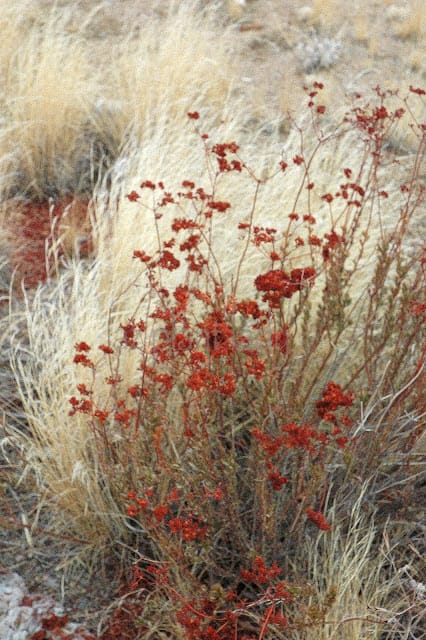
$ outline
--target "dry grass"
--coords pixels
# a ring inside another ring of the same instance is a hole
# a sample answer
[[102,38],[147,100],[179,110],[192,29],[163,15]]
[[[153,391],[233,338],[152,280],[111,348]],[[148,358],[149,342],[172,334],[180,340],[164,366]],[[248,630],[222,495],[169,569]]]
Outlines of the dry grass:
[[[144,21],[142,29],[137,24],[114,42],[107,55],[114,59],[114,65],[99,64],[99,56],[105,53],[92,32],[104,3],[94,8],[76,31],[72,28],[76,10],[68,6],[57,12],[45,11],[34,25],[27,15],[25,22],[18,7],[7,9],[5,17],[5,46],[2,50],[4,89],[2,100],[3,124],[0,139],[0,153],[3,168],[2,193],[11,193],[42,199],[47,197],[92,190],[96,178],[96,168],[118,154],[120,147],[131,132],[140,139],[159,117],[166,122],[202,105],[219,113],[232,88],[233,69],[231,52],[232,34],[229,28],[221,29],[212,13],[195,12],[195,3],[175,3],[164,16]],[[22,31],[26,32],[26,38],[16,36]],[[162,36],[158,38],[160,19]]]
[[350,640],[382,638],[403,638],[401,619],[408,608],[411,614],[411,621],[405,628],[405,632],[411,633],[413,638],[419,637],[423,617],[421,611],[424,601],[419,582],[419,598],[412,598],[416,572],[409,559],[407,565],[397,567],[392,561],[392,555],[396,550],[396,546],[392,549],[389,544],[389,530],[378,523],[373,510],[369,511],[365,500],[371,490],[370,481],[362,486],[346,519],[338,521],[339,506],[335,502],[330,509],[335,515],[333,533],[307,542],[302,555],[291,561],[293,565],[306,565],[306,571],[313,593],[305,615],[313,620],[325,611],[325,623],[320,622],[309,629],[294,634],[295,640],[310,640],[317,637],[322,640],[341,639]]
[[[78,37],[69,36],[66,32],[67,12],[61,15],[51,14],[41,29],[31,29],[24,38],[20,37],[15,41],[13,54],[8,62],[8,73],[2,103],[3,123],[0,140],[0,149],[3,165],[2,193],[12,192],[42,199],[50,195],[78,190],[78,167],[85,157],[90,156],[90,143],[84,138],[93,105],[96,83],[88,53]],[[11,26],[18,31],[20,14],[16,10],[15,23],[11,20]]]

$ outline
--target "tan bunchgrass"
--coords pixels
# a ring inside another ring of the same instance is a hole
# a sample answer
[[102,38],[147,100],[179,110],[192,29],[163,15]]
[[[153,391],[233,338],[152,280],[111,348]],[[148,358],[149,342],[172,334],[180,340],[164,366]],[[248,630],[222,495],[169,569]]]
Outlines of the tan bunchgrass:
[[67,10],[62,14],[51,13],[43,26],[31,29],[15,41],[15,49],[8,66],[7,83],[3,97],[3,126],[0,132],[0,153],[6,178],[1,184],[3,194],[12,191],[35,198],[43,199],[50,195],[79,190],[78,164],[90,150],[90,143],[85,138],[85,133],[95,95],[96,81],[88,53],[79,37],[66,33]]
[[[195,2],[183,3],[172,2],[165,18],[149,20],[137,33],[131,30],[115,50],[115,63],[106,74],[107,89],[106,98],[118,101],[115,115],[111,114],[112,121],[124,132],[130,128],[141,140],[159,119],[178,127],[183,113],[202,107],[218,112],[226,102],[232,88],[234,73],[233,62],[236,46],[234,28],[220,28],[212,10],[197,11]],[[161,29],[161,38],[157,37]]]
[[[305,629],[293,632],[295,640],[331,639],[356,640],[363,638],[392,638],[398,629],[402,633],[411,630],[414,634],[421,624],[421,611],[425,597],[414,598],[410,593],[417,583],[410,583],[410,576],[417,575],[412,565],[416,560],[415,555],[407,549],[402,535],[398,543],[390,543],[390,538],[397,539],[392,523],[379,523],[374,508],[368,507],[374,482],[373,476],[360,486],[351,508],[344,519],[338,517],[342,500],[341,487],[337,489],[337,498],[330,508],[330,516],[333,522],[333,530],[329,535],[323,534],[315,539],[307,539],[288,564],[296,574],[304,567],[303,575],[312,590],[310,601],[303,613],[302,623],[310,620],[314,623]],[[408,610],[411,619],[401,623],[403,612]],[[395,560],[399,554],[405,562]]]

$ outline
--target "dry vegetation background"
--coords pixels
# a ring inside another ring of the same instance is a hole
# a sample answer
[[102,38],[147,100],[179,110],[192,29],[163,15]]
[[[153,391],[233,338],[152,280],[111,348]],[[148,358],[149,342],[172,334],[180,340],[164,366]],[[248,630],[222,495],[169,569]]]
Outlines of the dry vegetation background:
[[[0,0],[0,173],[1,229],[0,246],[2,303],[0,397],[3,411],[1,467],[0,569],[19,571],[33,588],[61,596],[87,624],[94,624],[115,570],[99,560],[115,533],[108,504],[89,468],[94,453],[88,449],[82,420],[71,424],[64,408],[77,380],[72,358],[77,340],[102,343],[109,309],[133,279],[131,256],[137,234],[144,238],[145,226],[124,196],[143,179],[165,179],[172,189],[184,178],[199,179],[203,175],[201,151],[189,142],[184,113],[197,109],[202,115],[203,127],[222,140],[237,139],[260,173],[267,172],[284,146],[290,155],[299,142],[290,132],[290,118],[298,118],[306,101],[304,85],[318,80],[325,84],[322,101],[327,107],[327,126],[331,131],[358,92],[372,97],[373,86],[406,94],[408,86],[424,87],[426,70],[426,7],[420,0],[402,2],[361,0],[351,5],[341,0],[257,0],[217,2],[151,2],[143,0],[68,1],[18,0],[12,3]],[[409,504],[404,511],[404,480],[396,473],[392,500],[377,498],[378,517],[385,532],[378,555],[373,522],[362,520],[362,495],[355,499],[347,538],[335,536],[304,548],[317,589],[325,593],[333,579],[344,587],[333,615],[350,615],[354,598],[364,617],[374,613],[409,610],[406,618],[397,618],[388,636],[381,636],[374,625],[354,621],[343,630],[338,624],[299,638],[421,638],[416,588],[422,584],[424,539],[422,491],[423,446],[416,453]],[[399,160],[398,172],[409,171],[419,137],[410,122],[425,122],[424,102],[420,98],[392,131],[386,144]],[[356,143],[345,142],[317,158],[324,189],[338,183],[337,171],[357,160]],[[34,285],[46,275],[38,235],[49,234],[49,205],[72,196],[78,198],[49,237],[51,279],[37,290]],[[268,187],[259,202],[259,216],[265,224],[279,219],[283,201],[292,199],[292,182],[283,190]],[[425,215],[415,218],[409,233],[413,252],[421,241]],[[134,299],[113,308],[118,323],[134,305]],[[226,271],[232,273],[231,247],[224,244],[221,257]],[[415,413],[402,417],[401,432],[422,421]],[[97,541],[83,553],[72,537]],[[235,195],[243,208],[250,205],[249,195],[243,189]],[[398,445],[392,442],[390,464],[398,458]],[[36,211],[36,226],[27,225],[29,211]],[[26,299],[22,295],[21,284],[32,283]],[[395,192],[396,177],[389,175],[388,188]],[[318,214],[326,216],[326,204],[318,202]],[[95,568],[95,578],[88,576],[87,567]],[[385,523],[390,517],[390,543]],[[401,106],[397,96],[389,104]],[[86,202],[93,200],[86,215]],[[418,172],[424,181],[424,166]]]

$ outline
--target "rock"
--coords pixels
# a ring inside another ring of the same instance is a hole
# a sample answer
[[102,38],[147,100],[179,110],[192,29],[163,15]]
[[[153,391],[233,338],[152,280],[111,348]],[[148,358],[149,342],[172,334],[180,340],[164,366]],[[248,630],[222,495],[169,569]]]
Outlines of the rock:
[[45,640],[58,640],[63,637],[72,640],[94,640],[94,636],[84,630],[76,624],[69,621],[62,608],[50,598],[35,594],[30,595],[22,578],[17,573],[10,573],[0,577],[0,640],[30,640],[38,638]]

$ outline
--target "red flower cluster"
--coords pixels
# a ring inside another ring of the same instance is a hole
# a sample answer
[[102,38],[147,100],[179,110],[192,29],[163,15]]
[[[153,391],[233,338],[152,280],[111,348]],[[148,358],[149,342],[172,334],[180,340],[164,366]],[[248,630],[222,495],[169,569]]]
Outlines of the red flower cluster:
[[74,356],[73,361],[76,364],[80,364],[88,368],[94,369],[94,362],[83,353],[79,353]]
[[123,333],[123,338],[120,343],[131,348],[135,348],[139,345],[135,337],[135,333],[137,329],[141,332],[145,331],[145,323],[142,321],[136,322],[134,318],[131,318],[126,325],[120,324],[120,328],[122,329]]
[[288,483],[288,478],[281,475],[271,464],[271,469],[268,474],[267,477],[271,484],[273,490],[280,491],[284,485]]
[[240,575],[243,580],[250,583],[262,584],[266,584],[277,577],[282,574],[282,570],[275,561],[273,562],[270,568],[267,568],[264,560],[261,556],[257,556],[253,561],[252,570],[241,570]]
[[282,440],[282,445],[288,449],[300,448],[310,452],[314,452],[317,446],[322,447],[326,445],[328,440],[328,437],[326,433],[321,433],[307,426],[299,426],[293,423],[290,424],[282,425],[281,430],[285,435]]
[[197,324],[197,327],[201,329],[211,354],[215,358],[228,355],[232,353],[234,349],[231,339],[233,335],[233,331],[232,328],[225,320],[223,312],[219,311],[214,311],[208,315],[204,321]]
[[327,241],[322,248],[322,253],[324,261],[329,260],[331,254],[331,250],[340,244],[344,244],[344,238],[336,233],[334,229],[329,233],[324,234],[324,236]]
[[321,512],[314,511],[311,509],[307,509],[306,512],[307,516],[315,525],[318,529],[326,531],[331,530],[331,526],[326,520],[324,516]]
[[156,264],[162,268],[172,271],[178,269],[180,265],[180,261],[173,255],[173,253],[165,249],[160,256]]
[[215,145],[211,148],[211,152],[217,156],[218,168],[221,173],[234,171],[241,172],[244,166],[240,161],[234,159],[228,162],[227,155],[228,152],[233,154],[237,153],[239,149],[239,145],[234,142],[229,143],[220,143]]
[[168,525],[172,533],[180,534],[185,541],[203,540],[207,534],[208,526],[200,519],[191,514],[185,518],[180,516],[173,518],[168,521]]
[[254,237],[252,241],[255,246],[260,246],[261,244],[274,242],[277,230],[273,228],[267,228],[256,226],[254,226],[253,231]]
[[316,273],[314,269],[310,267],[293,269],[289,276],[281,269],[271,270],[264,274],[258,276],[255,280],[255,286],[258,291],[263,291],[262,301],[268,302],[270,308],[279,308],[283,298],[291,298],[293,294],[307,286],[312,286]]
[[351,393],[344,394],[342,388],[337,384],[331,381],[327,383],[326,389],[323,392],[322,397],[316,404],[317,413],[321,419],[334,423],[336,422],[336,418],[332,412],[336,411],[340,407],[351,407],[353,403],[353,394]]
[[288,326],[284,325],[282,329],[271,334],[271,344],[275,347],[279,349],[282,354],[286,353],[287,349],[288,336],[287,334]]

